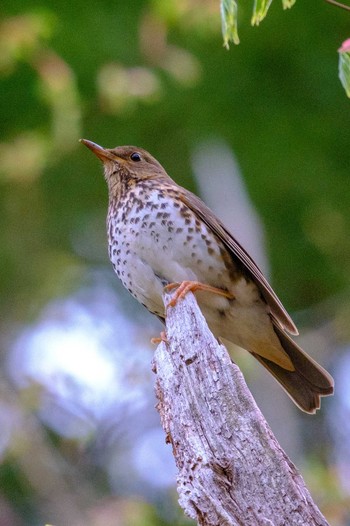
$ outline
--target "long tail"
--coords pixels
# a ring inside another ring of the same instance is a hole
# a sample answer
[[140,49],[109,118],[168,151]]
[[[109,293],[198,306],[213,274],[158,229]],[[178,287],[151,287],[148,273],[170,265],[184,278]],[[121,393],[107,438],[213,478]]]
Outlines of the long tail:
[[265,358],[254,353],[254,357],[274,376],[299,408],[308,413],[315,413],[320,408],[321,402],[320,397],[331,395],[334,390],[334,381],[330,374],[309,356],[281,329],[275,324],[274,329],[280,341],[283,348],[290,358],[295,368],[295,371],[289,371],[270,361]]

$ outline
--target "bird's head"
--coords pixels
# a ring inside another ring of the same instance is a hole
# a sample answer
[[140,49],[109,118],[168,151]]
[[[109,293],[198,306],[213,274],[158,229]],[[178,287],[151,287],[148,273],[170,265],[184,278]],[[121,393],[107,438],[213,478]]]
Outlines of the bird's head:
[[122,146],[111,149],[106,149],[89,140],[81,139],[80,142],[87,146],[103,163],[105,176],[110,192],[123,178],[128,180],[132,179],[136,182],[149,179],[168,177],[164,169],[157,160],[144,149],[133,146]]

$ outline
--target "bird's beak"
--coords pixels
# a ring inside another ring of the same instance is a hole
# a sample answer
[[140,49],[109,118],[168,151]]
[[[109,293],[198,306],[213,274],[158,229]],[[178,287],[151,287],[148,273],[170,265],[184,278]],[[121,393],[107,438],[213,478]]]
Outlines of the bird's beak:
[[84,139],[80,139],[79,142],[80,142],[86,146],[103,162],[110,161],[115,161],[115,158],[111,152],[107,150],[95,143],[89,140]]

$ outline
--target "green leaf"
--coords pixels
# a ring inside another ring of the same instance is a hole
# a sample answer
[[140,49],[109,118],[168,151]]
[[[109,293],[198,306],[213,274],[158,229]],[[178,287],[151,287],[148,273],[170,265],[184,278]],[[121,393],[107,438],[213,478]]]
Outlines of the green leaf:
[[220,6],[222,23],[222,31],[225,49],[229,49],[229,42],[233,42],[235,44],[239,44],[239,40],[237,28],[237,4],[236,0],[221,0]]
[[254,27],[254,25],[259,25],[259,24],[265,17],[270,6],[272,2],[272,0],[254,0],[253,14],[252,16],[251,23]]
[[288,9],[290,8],[295,4],[296,0],[282,0],[283,9]]
[[348,97],[350,98],[350,38],[344,42],[339,50],[339,77]]

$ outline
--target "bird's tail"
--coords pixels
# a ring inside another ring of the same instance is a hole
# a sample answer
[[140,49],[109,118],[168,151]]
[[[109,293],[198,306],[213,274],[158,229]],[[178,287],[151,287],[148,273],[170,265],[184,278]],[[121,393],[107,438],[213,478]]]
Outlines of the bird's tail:
[[284,350],[288,355],[291,360],[295,370],[291,371],[287,370],[263,357],[254,353],[254,357],[274,376],[299,408],[308,413],[315,413],[320,407],[321,402],[319,398],[332,394],[334,389],[334,381],[331,375],[301,349],[282,329],[275,325],[274,329]]

